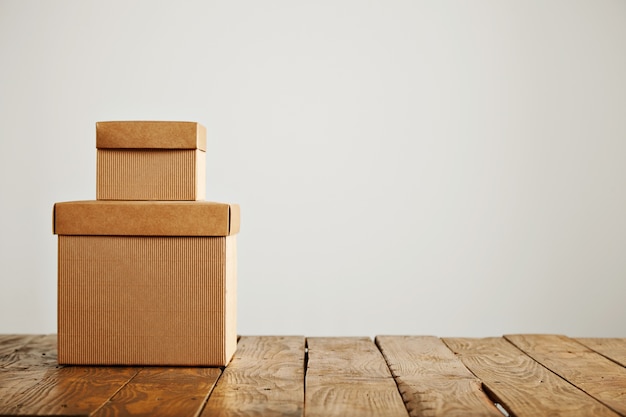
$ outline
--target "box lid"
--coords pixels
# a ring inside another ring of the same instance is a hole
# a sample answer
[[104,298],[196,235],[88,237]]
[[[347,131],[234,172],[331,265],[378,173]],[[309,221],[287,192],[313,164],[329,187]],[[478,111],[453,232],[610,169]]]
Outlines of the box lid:
[[227,236],[239,233],[240,210],[238,205],[203,201],[112,201],[92,200],[55,203],[53,211],[53,233],[60,235],[155,236]]
[[198,149],[206,151],[206,128],[200,124],[195,122],[169,121],[105,121],[96,123],[96,148],[100,149],[109,148],[130,148],[139,149],[143,148],[156,149]]

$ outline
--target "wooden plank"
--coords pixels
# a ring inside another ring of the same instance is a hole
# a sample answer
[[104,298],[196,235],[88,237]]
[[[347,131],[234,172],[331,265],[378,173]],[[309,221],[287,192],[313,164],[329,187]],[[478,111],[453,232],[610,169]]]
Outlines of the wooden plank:
[[211,395],[201,416],[269,416],[301,416],[303,412],[304,396],[305,338],[296,336],[265,336],[261,337],[241,337],[235,354],[231,362],[226,368]]
[[[66,416],[81,415],[89,415],[98,409],[104,404],[125,384],[138,372],[136,368],[72,366],[56,366],[49,368],[36,384],[14,391],[13,395],[0,401],[0,414],[29,415],[62,415]],[[21,370],[22,376],[27,375],[33,370]]]
[[394,380],[381,353],[369,338],[316,338],[307,338],[308,352],[308,362],[306,378],[305,405],[305,415],[309,417],[318,416],[407,416],[408,414]]
[[376,336],[376,343],[383,354],[405,402],[409,415],[429,417],[442,416],[478,416],[502,417],[502,414],[481,388],[481,381],[472,374],[439,338],[430,336]]
[[26,337],[26,342],[19,347],[20,341],[16,339],[9,345],[7,354],[3,355],[2,362],[2,368],[25,369],[31,369],[34,367],[48,367],[57,365],[57,335],[43,335],[39,336]]
[[18,351],[30,341],[35,338],[42,337],[37,335],[11,334],[2,334],[0,337],[0,367],[3,367],[5,363],[9,361],[10,357]]
[[548,415],[555,416],[588,417],[615,416],[619,415],[548,370],[529,357],[503,338],[486,338],[482,339],[464,338],[444,338],[444,342],[457,354],[462,361],[483,383],[484,387],[504,408],[517,417]]
[[221,373],[221,368],[183,368],[161,367],[151,367],[143,369],[102,407],[93,415],[98,417],[111,416],[174,416],[178,417],[191,416],[197,416],[214,386]]
[[626,338],[576,338],[575,340],[619,364],[626,367]]
[[620,414],[626,417],[626,368],[593,351],[580,343],[564,336],[554,335],[508,335],[504,337],[525,353],[544,366]]
[[[99,408],[122,386],[137,373],[138,369],[126,368],[84,367],[63,367],[57,365],[57,335],[41,336],[25,337],[26,343],[4,356],[4,364],[0,371],[0,414],[7,415],[87,415]],[[13,346],[19,344],[18,339],[12,339]]]
[[11,339],[10,345],[7,341],[8,351],[3,357],[3,363],[0,369],[0,413],[5,414],[16,412],[22,406],[18,398],[25,392],[42,381],[48,371],[56,366],[56,336],[40,336],[26,337],[24,345],[17,339]]

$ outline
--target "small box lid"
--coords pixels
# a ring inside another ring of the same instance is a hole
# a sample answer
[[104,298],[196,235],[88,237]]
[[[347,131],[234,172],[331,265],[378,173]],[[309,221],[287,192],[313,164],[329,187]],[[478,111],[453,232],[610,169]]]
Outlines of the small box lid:
[[53,211],[53,233],[60,235],[154,236],[227,236],[239,233],[240,210],[238,205],[203,201],[112,201],[92,200],[55,203]]
[[109,148],[120,149],[198,149],[206,151],[206,128],[200,124],[195,122],[169,121],[105,121],[96,123],[96,148],[101,149]]

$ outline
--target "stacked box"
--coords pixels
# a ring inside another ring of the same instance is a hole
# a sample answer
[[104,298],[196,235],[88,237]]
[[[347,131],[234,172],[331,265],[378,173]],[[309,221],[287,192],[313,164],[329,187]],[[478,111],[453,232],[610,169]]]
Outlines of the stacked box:
[[96,127],[96,144],[97,152],[96,175],[97,180],[96,195],[97,200],[205,200],[206,130],[202,125],[192,122],[97,122]]
[[[55,203],[53,215],[54,233],[58,235],[58,357],[60,364],[222,366],[228,365],[236,348],[236,235],[239,230],[239,206],[235,204],[176,200],[142,201],[142,193],[124,189],[122,181],[117,194],[131,199],[98,200]],[[97,126],[98,134],[102,125],[119,126],[126,136],[114,145],[123,152],[127,144],[135,145],[140,132],[145,135],[147,122],[108,122]],[[179,135],[170,133],[181,123],[154,122],[151,135],[142,139],[154,143],[180,140]],[[98,167],[104,177],[111,176],[111,166],[104,164]],[[163,135],[156,125],[162,126],[169,136]],[[172,166],[175,171],[184,163]],[[195,181],[192,174],[186,182]]]

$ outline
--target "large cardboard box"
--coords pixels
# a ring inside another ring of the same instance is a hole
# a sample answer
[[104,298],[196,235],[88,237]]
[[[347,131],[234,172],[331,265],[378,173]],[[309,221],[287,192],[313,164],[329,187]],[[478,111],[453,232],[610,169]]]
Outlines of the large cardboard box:
[[96,199],[101,200],[204,200],[206,193],[206,130],[201,124],[193,122],[137,121],[96,122],[96,146],[97,150],[96,173]]
[[239,230],[239,205],[206,202],[78,201],[55,204],[53,218],[54,233],[58,235],[58,360],[60,364],[223,366],[228,364],[236,348],[236,235]]

